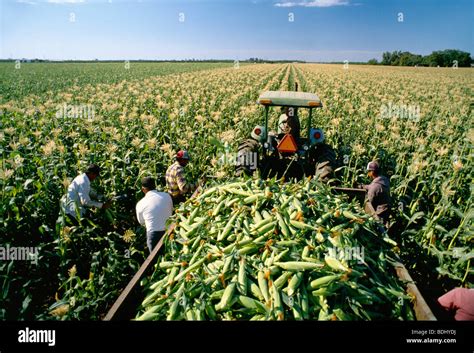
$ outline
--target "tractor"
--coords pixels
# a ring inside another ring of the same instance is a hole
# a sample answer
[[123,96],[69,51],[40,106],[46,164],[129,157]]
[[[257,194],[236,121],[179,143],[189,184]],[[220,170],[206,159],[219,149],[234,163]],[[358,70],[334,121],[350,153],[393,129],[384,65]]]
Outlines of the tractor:
[[[263,106],[265,118],[264,124],[256,126],[251,133],[251,138],[244,140],[239,144],[236,165],[236,175],[246,174],[251,175],[258,169],[263,179],[274,177],[299,180],[306,176],[315,176],[326,182],[331,178],[335,164],[336,156],[332,147],[325,143],[324,133],[321,129],[312,127],[312,117],[313,109],[322,108],[322,102],[315,93],[297,92],[297,85],[295,91],[265,91],[259,97],[257,103]],[[278,122],[278,131],[269,131],[269,114],[271,107],[280,107],[282,113]],[[306,136],[300,135],[300,125],[298,113],[302,109],[309,109],[306,127]]]

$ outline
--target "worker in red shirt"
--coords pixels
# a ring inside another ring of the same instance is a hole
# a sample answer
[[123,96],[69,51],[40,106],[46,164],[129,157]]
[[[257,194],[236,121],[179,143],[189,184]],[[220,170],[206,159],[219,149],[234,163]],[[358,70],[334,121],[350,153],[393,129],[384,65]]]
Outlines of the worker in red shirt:
[[469,289],[467,288],[455,288],[437,299],[441,306],[448,310],[455,310],[455,320],[460,321],[474,321],[474,288]]

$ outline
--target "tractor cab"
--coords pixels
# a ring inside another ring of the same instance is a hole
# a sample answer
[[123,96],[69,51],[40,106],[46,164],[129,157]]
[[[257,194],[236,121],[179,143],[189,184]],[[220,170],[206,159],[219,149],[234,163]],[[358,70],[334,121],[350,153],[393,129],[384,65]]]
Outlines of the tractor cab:
[[[264,107],[264,121],[259,125],[255,126],[251,133],[251,139],[244,140],[239,147],[237,173],[252,173],[258,168],[263,178],[276,176],[280,177],[300,179],[304,176],[315,175],[327,180],[331,175],[335,158],[335,154],[331,147],[324,143],[324,134],[321,129],[312,126],[313,109],[322,108],[322,103],[318,96],[313,93],[292,91],[266,91],[261,94],[256,102]],[[269,117],[271,110],[276,108],[281,111],[277,126],[269,126]],[[257,154],[258,167],[256,168],[245,164],[249,153]],[[302,131],[301,128],[300,113],[304,108],[309,111]]]
[[[253,135],[265,143],[268,149],[272,149],[276,141],[277,145],[276,148],[281,153],[296,153],[303,155],[309,150],[311,145],[315,145],[324,141],[324,135],[322,130],[317,128],[311,127],[313,109],[322,107],[322,103],[317,95],[312,93],[289,91],[267,91],[260,95],[257,103],[263,105],[265,109],[265,126],[256,126],[253,131]],[[279,107],[283,108],[278,123],[278,133],[276,134],[269,130],[268,122],[269,112],[272,107]],[[300,117],[298,114],[298,108],[306,108],[309,110],[306,135],[301,136],[300,127]],[[288,117],[286,122],[281,117],[285,115]],[[259,131],[264,133],[257,134]]]

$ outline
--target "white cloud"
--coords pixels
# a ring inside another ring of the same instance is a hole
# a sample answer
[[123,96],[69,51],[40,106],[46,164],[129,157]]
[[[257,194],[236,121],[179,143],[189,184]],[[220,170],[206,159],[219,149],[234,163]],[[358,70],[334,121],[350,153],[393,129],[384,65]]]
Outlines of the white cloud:
[[283,2],[279,2],[274,5],[277,7],[298,7],[296,6],[303,7],[325,7],[342,6],[349,5],[349,1],[341,0],[314,0],[310,1],[305,1],[293,2],[287,1]]

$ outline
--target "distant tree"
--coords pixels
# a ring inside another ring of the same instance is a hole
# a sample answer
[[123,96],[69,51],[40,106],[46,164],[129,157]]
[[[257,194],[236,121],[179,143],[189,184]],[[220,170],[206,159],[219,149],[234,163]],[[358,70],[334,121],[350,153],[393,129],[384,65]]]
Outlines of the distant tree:
[[434,52],[431,54],[423,57],[423,63],[425,66],[436,67],[439,60],[437,57],[437,53],[436,55]]
[[401,51],[394,51],[392,52],[384,52],[382,57],[382,61],[381,64],[384,65],[399,65],[399,62],[401,54],[402,54]]
[[381,64],[384,65],[391,65],[392,59],[392,53],[390,52],[384,52],[382,55],[382,60]]
[[378,65],[378,60],[374,58],[372,59],[370,59],[367,63],[370,65]]
[[436,66],[445,67],[451,67],[457,62],[457,67],[469,67],[474,62],[469,53],[453,49],[447,49],[449,50],[437,51],[433,51],[430,55],[424,56],[407,52],[396,51],[383,53],[381,63],[382,65],[403,66],[425,66],[438,67]]
[[257,58],[250,58],[246,61],[253,63],[263,63],[264,61],[263,59]]
[[404,52],[400,54],[400,55],[398,63],[399,66],[413,66],[422,64],[423,59],[424,58],[420,55],[413,54],[409,52]]
[[458,67],[469,67],[473,61],[471,57],[470,58],[470,53],[459,50],[451,49],[440,51],[435,51],[426,57],[426,63],[430,66],[435,66],[448,67],[453,66],[457,60]]

